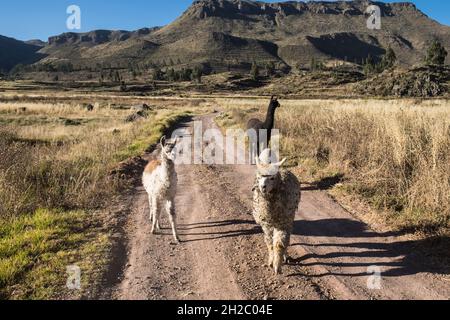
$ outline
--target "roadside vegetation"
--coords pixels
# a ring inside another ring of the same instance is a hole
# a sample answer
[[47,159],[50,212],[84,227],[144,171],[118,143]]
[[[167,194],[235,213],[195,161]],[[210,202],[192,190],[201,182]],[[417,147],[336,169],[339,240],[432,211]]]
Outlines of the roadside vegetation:
[[188,108],[164,105],[147,112],[139,121],[129,122],[124,121],[132,111],[109,104],[96,104],[93,111],[88,111],[85,106],[74,103],[51,104],[47,103],[1,103],[0,111],[0,298],[20,299],[24,298],[41,299],[57,298],[62,294],[82,296],[83,292],[66,292],[65,285],[67,279],[66,267],[74,263],[82,268],[84,284],[97,278],[109,243],[109,232],[102,224],[101,212],[128,183],[111,173],[121,162],[141,154],[150,146],[158,141],[163,132],[181,117],[189,113]]
[[[449,102],[445,100],[311,100],[294,101],[284,100],[276,116],[276,127],[282,129],[282,153],[290,156],[290,162],[304,182],[309,182],[321,189],[330,189],[337,197],[341,194],[354,195],[363,200],[378,212],[380,218],[389,225],[408,231],[420,231],[426,234],[448,233],[450,220],[450,115]],[[218,120],[223,126],[245,126],[247,119],[254,116],[265,117],[266,108],[264,100],[246,100],[230,99],[217,102],[228,111]]]

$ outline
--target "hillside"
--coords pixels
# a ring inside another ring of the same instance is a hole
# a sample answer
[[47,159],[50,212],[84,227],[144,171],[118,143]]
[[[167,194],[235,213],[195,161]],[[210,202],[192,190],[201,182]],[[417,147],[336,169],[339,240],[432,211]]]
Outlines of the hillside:
[[10,71],[15,65],[20,64],[29,64],[34,63],[38,61],[44,57],[44,55],[38,52],[42,47],[34,44],[28,43],[23,42],[12,38],[5,37],[0,35],[0,71]]
[[434,38],[439,39],[445,47],[450,48],[450,27],[442,25],[426,16],[411,3],[398,3],[388,4],[377,2],[382,12],[382,30],[369,30],[366,25],[367,16],[364,12],[372,2],[365,1],[311,2],[296,2],[270,3],[232,0],[197,0],[177,20],[161,28],[146,28],[132,32],[99,30],[81,34],[67,33],[52,37],[39,52],[47,57],[38,63],[57,65],[70,62],[76,69],[102,70],[107,69],[124,69],[136,66],[142,69],[171,66],[180,67],[202,65],[205,71],[248,70],[254,61],[259,63],[274,62],[278,69],[286,71],[292,68],[308,66],[312,58],[326,62],[346,61],[359,64],[370,55],[376,58],[383,56],[387,47],[392,47],[397,54],[399,66],[409,67],[422,61],[426,49]]

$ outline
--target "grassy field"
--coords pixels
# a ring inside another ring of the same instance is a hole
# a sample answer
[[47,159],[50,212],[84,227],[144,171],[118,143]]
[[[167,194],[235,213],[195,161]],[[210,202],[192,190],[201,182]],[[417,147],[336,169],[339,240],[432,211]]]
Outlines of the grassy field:
[[[19,299],[49,299],[81,296],[86,293],[69,291],[65,288],[67,265],[78,265],[82,269],[85,288],[98,280],[110,246],[110,230],[103,225],[102,214],[112,198],[126,187],[126,181],[110,173],[124,161],[140,154],[157,141],[165,129],[186,114],[224,110],[218,121],[223,127],[244,127],[250,116],[264,118],[268,99],[228,97],[178,98],[154,98],[149,102],[137,97],[112,97],[90,95],[81,99],[68,93],[40,95],[16,95],[12,93],[0,100],[0,131],[0,298]],[[280,100],[282,107],[278,110],[276,127],[282,130],[282,153],[288,156],[292,169],[303,181],[328,191],[344,204],[347,199],[362,201],[378,219],[390,227],[427,234],[448,233],[450,218],[450,102],[445,100],[398,100],[394,101],[372,100]],[[123,106],[135,105],[146,101],[155,107],[144,120],[125,123],[125,118],[133,112]],[[91,113],[82,107],[88,101],[96,101],[94,109]]]
[[[141,154],[150,146],[158,141],[163,132],[181,117],[186,115],[196,103],[159,102],[146,118],[135,122],[125,122],[126,117],[134,111],[117,107],[108,102],[96,103],[94,111],[90,112],[74,101],[55,104],[47,102],[22,102],[0,103],[0,298],[20,299],[24,298],[47,299],[74,294],[65,290],[67,265],[74,264],[80,266],[83,273],[83,281],[87,283],[99,277],[94,274],[99,271],[109,244],[109,233],[102,225],[100,212],[108,205],[112,197],[125,187],[126,182],[110,173],[121,162]],[[122,105],[134,105],[137,101],[122,101]],[[75,294],[82,295],[82,291]]]
[[[426,234],[448,232],[450,220],[450,100],[431,100],[427,101],[405,100],[386,101],[378,100],[282,100],[282,106],[277,113],[276,127],[281,129],[282,137],[282,153],[290,157],[290,163],[303,181],[314,183],[324,189],[330,189],[332,194],[338,197],[342,195],[355,195],[376,210],[378,217],[389,225],[405,230],[420,231]],[[265,118],[267,100],[218,99],[217,103],[228,112],[218,120],[224,126],[245,126],[246,121],[253,116]]]

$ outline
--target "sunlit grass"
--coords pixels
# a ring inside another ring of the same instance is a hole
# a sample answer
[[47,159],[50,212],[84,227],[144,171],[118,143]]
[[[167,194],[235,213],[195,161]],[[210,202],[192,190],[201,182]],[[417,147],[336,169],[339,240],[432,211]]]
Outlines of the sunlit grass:
[[65,291],[66,268],[69,263],[77,263],[86,275],[83,279],[87,288],[92,285],[90,277],[97,272],[106,256],[105,249],[110,243],[108,232],[97,227],[101,220],[92,214],[111,205],[111,199],[119,194],[127,185],[127,181],[110,173],[123,161],[140,155],[159,140],[162,134],[182,117],[187,117],[193,104],[177,105],[173,106],[169,103],[161,104],[157,110],[148,112],[148,117],[134,122],[124,121],[133,110],[112,109],[109,104],[97,105],[92,113],[87,111],[77,104],[26,103],[0,104],[0,298],[21,299],[52,299],[83,294]]
[[[290,157],[290,163],[298,166],[295,170],[304,180],[315,181],[334,176],[344,176],[340,188],[346,192],[356,194],[367,200],[374,208],[388,212],[387,219],[391,224],[428,232],[438,232],[448,228],[450,221],[450,102],[446,100],[409,100],[283,100],[276,116],[276,127],[281,129],[282,137],[281,142],[282,152]],[[244,125],[250,117],[257,116],[263,118],[267,109],[267,101],[261,100],[250,101],[234,99],[216,101],[228,112],[224,117],[226,126]],[[260,110],[252,114],[245,112],[256,107]]]

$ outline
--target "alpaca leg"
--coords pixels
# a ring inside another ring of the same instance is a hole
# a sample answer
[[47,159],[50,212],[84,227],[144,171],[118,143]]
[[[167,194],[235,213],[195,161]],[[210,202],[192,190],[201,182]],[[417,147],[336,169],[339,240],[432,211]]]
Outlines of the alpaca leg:
[[273,240],[274,254],[274,270],[276,274],[281,274],[282,272],[282,267],[283,261],[285,257],[287,248],[289,245],[289,236],[287,232],[276,229],[275,228]]
[[152,229],[151,233],[154,234],[155,234],[158,228],[160,212],[161,207],[159,201],[155,198],[153,198],[152,201],[153,218],[152,223]]
[[176,243],[179,243],[180,241],[177,230],[176,215],[174,202],[172,201],[166,201],[166,209],[169,219],[172,229],[173,237]]
[[269,258],[268,259],[268,264],[269,268],[273,268],[274,257],[273,238],[273,229],[263,227],[265,241],[268,249]]
[[287,234],[285,242],[286,244],[286,248],[285,253],[283,259],[284,264],[287,264],[289,261],[288,249],[290,245],[290,241],[291,235],[289,234]]

